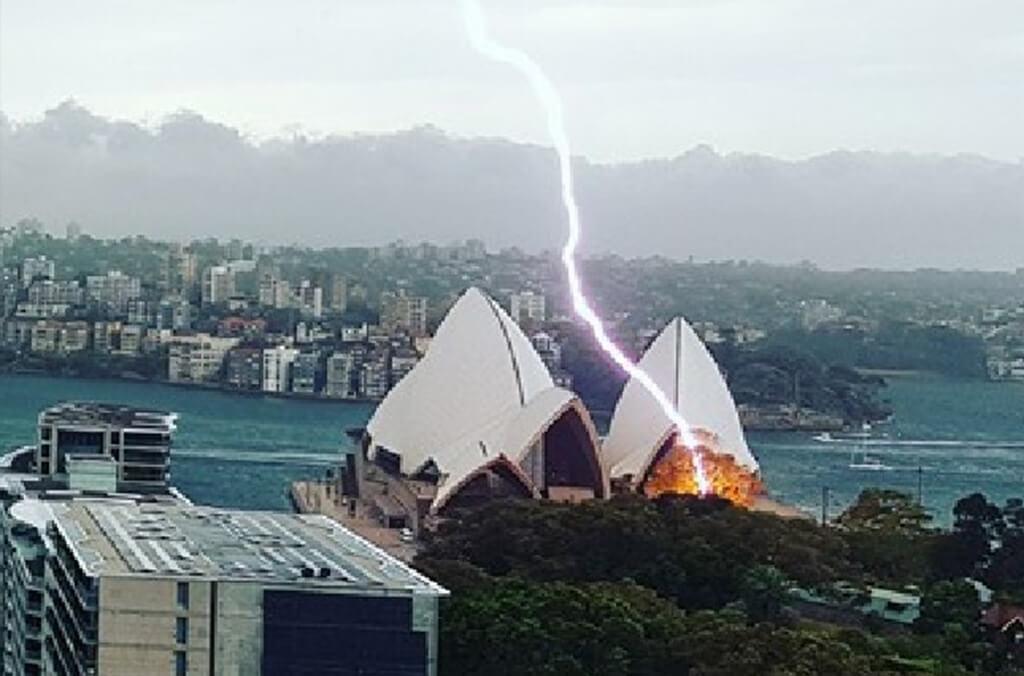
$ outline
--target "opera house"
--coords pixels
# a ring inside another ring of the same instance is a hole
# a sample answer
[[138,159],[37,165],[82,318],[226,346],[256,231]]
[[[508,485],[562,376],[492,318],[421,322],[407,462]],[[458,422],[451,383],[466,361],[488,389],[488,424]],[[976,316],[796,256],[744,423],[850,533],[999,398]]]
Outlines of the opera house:
[[515,496],[575,501],[609,496],[608,476],[600,459],[598,438],[589,413],[575,394],[555,385],[548,370],[523,332],[496,302],[473,287],[464,293],[445,317],[421,362],[390,391],[367,425],[359,465],[354,478],[361,499],[373,503],[388,525],[419,529],[426,521],[454,507],[469,506],[497,497]]
[[391,390],[368,423],[359,449],[352,450],[345,465],[345,493],[367,506],[388,528],[408,527],[416,532],[453,508],[473,506],[496,498],[515,497],[572,501],[607,497],[613,492],[637,492],[652,497],[665,493],[699,493],[694,457],[696,453],[713,493],[749,507],[763,495],[758,464],[746,443],[734,402],[714,360],[687,322],[675,318],[655,339],[639,363],[670,398],[699,442],[695,449],[682,446],[673,422],[637,380],[628,381],[616,406],[607,437],[601,443],[587,409],[573,392],[555,385],[549,371],[524,333],[494,300],[472,287],[450,309],[420,363]]
[[700,453],[704,470],[713,492],[738,504],[749,506],[763,493],[758,464],[747,445],[734,402],[716,363],[699,338],[685,320],[677,318],[666,326],[651,344],[639,363],[640,368],[648,373],[686,420],[699,444],[696,449],[685,448],[680,444],[674,423],[638,381],[633,378],[628,382],[616,406],[608,434],[603,443],[602,454],[616,490],[641,492],[651,497],[666,492],[698,493],[692,454]]

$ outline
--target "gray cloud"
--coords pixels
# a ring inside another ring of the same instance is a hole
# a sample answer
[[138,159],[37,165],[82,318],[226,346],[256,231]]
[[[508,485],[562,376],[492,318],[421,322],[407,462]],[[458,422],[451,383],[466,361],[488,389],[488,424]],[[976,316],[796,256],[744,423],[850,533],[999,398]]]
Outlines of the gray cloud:
[[[565,236],[553,154],[546,148],[497,139],[453,137],[428,127],[391,135],[330,136],[319,140],[298,136],[253,143],[237,130],[185,111],[168,117],[149,128],[100,116],[67,102],[33,123],[12,123],[0,117],[0,223],[35,214],[55,228],[75,219],[96,235],[148,234],[171,239],[210,236],[236,236],[273,243],[298,242],[319,245],[379,244],[394,239],[442,241],[480,236],[495,246],[517,245],[532,250],[557,247]],[[581,207],[586,229],[585,248],[592,252],[788,262],[810,259],[826,266],[1012,268],[1020,266],[1024,240],[1024,163],[1001,162],[972,155],[955,156],[835,152],[796,162],[755,155],[721,154],[700,146],[674,159],[612,164],[577,161]]]

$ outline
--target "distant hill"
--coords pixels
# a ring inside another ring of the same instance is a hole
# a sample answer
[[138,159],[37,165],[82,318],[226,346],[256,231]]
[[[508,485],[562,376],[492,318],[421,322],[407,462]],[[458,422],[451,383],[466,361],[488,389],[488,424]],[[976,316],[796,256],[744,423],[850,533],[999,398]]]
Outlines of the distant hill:
[[[18,124],[0,116],[0,222],[7,225],[25,216],[37,216],[58,232],[72,219],[99,236],[144,233],[169,238],[238,236],[267,242],[324,245],[378,244],[395,239],[446,241],[478,236],[494,247],[516,245],[529,250],[557,247],[565,236],[553,155],[549,149],[498,139],[458,139],[430,126],[390,135],[282,139],[254,144],[232,129],[187,112],[172,115],[153,129],[97,116],[68,101],[35,122]],[[951,157],[840,151],[794,163],[758,155],[722,155],[700,146],[676,158],[612,165],[577,160],[579,196],[585,222],[587,251],[704,259],[761,259],[773,262],[813,261],[825,267],[915,267],[1014,268],[1024,264],[1024,164],[1005,163],[969,155]]]

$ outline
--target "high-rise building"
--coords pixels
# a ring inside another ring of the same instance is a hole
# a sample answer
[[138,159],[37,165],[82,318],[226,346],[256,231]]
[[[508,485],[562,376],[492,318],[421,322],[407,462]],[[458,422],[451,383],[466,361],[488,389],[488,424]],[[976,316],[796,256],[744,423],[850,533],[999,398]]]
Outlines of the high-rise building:
[[126,312],[127,323],[136,324],[146,326],[150,326],[152,322],[152,314],[151,310],[152,304],[148,301],[142,298],[135,298],[128,301]]
[[231,276],[232,282],[231,296],[250,298],[257,298],[259,291],[259,276],[257,272],[257,265],[255,261],[248,259],[236,259],[229,262],[226,266]]
[[361,365],[359,384],[362,397],[374,400],[381,400],[386,396],[390,388],[390,371],[387,354],[383,352],[377,352],[370,357]]
[[141,284],[139,278],[126,275],[117,270],[113,270],[104,275],[91,275],[86,277],[86,295],[88,299],[105,307],[119,316],[125,316],[128,303],[131,299],[138,298],[141,294]]
[[29,304],[40,305],[58,305],[69,306],[80,305],[83,300],[83,290],[77,281],[56,281],[46,278],[34,280],[28,287],[27,294]]
[[54,279],[55,275],[55,266],[54,261],[49,259],[45,256],[25,258],[21,264],[21,274],[20,279],[22,288],[27,288],[31,285],[33,281],[40,279]]
[[186,299],[176,296],[172,296],[161,301],[156,314],[156,328],[162,330],[186,331],[191,328],[192,316],[192,307]]
[[348,304],[348,287],[346,279],[340,275],[334,275],[331,280],[329,306],[332,313],[340,315],[346,312]]
[[49,320],[39,320],[32,325],[30,337],[30,348],[32,352],[43,354],[48,353],[70,353],[82,351],[88,349],[89,343],[89,324],[83,321],[76,321],[64,322]]
[[171,441],[176,417],[171,413],[110,404],[73,402],[59,404],[43,411],[39,416],[36,466],[39,476],[68,485],[84,475],[86,482],[107,471],[109,480],[119,490],[166,491],[169,466]]
[[123,355],[130,356],[138,354],[142,348],[146,334],[146,328],[138,324],[124,324],[121,329],[120,340],[117,353]]
[[266,392],[288,392],[290,388],[292,372],[292,366],[299,354],[299,349],[283,346],[263,349],[263,375],[262,390]]
[[238,260],[242,259],[245,248],[245,243],[235,237],[228,242],[226,249],[227,254],[230,259]]
[[231,386],[242,390],[257,391],[262,388],[262,373],[263,357],[262,350],[258,348],[234,348],[226,356],[226,382]]
[[310,280],[303,280],[296,290],[296,304],[304,316],[319,318],[323,315],[323,288],[314,285]]
[[197,275],[197,260],[196,255],[179,243],[172,245],[167,254],[162,282],[164,287],[172,292],[188,295],[195,284]]
[[415,368],[420,358],[414,349],[398,349],[392,351],[390,359],[390,386],[393,387],[404,377]]
[[359,397],[359,377],[362,361],[362,352],[354,349],[336,352],[329,357],[327,361],[326,386],[325,393],[330,397],[346,399],[355,399]]
[[1,607],[5,673],[139,675],[146,674],[197,675],[354,674],[437,675],[438,602],[447,591],[326,517],[199,507],[170,499],[139,501],[126,496],[81,498],[38,496],[15,501],[2,517],[3,570],[5,606]]
[[385,292],[381,294],[380,309],[380,324],[383,329],[391,333],[401,331],[413,336],[421,336],[427,334],[427,301],[426,297],[409,296],[404,289],[397,293],[391,292]]
[[302,351],[297,356],[292,366],[291,381],[291,392],[306,394],[314,394],[319,390],[320,380],[319,373],[320,357],[317,351]]
[[227,266],[219,265],[208,268],[204,275],[201,296],[203,305],[226,302],[234,293],[234,285],[233,274]]
[[42,674],[45,597],[45,569],[47,553],[47,542],[45,538],[45,517],[41,521],[39,504],[36,500],[13,502],[13,497],[4,495],[0,509],[0,604],[0,669],[2,673],[23,676]]
[[226,353],[239,342],[239,338],[212,336],[208,334],[199,334],[190,336],[174,336],[169,343],[168,360],[168,379],[172,382],[207,382],[217,375],[223,364]]
[[98,321],[93,323],[92,330],[92,348],[94,352],[106,354],[111,353],[119,347],[122,324],[118,321]]
[[546,301],[544,295],[529,290],[510,295],[510,314],[514,321],[521,326],[543,322],[546,318]]
[[53,353],[58,351],[60,332],[62,324],[60,322],[48,320],[40,320],[33,325],[31,329],[30,348],[32,352],[39,354]]
[[290,283],[286,280],[279,279],[272,276],[264,276],[260,283],[258,297],[260,305],[281,309],[291,307],[293,300],[293,296]]
[[80,352],[88,349],[89,345],[90,331],[90,327],[88,323],[84,321],[68,321],[62,323],[60,334],[60,343],[59,348],[61,352],[65,353]]

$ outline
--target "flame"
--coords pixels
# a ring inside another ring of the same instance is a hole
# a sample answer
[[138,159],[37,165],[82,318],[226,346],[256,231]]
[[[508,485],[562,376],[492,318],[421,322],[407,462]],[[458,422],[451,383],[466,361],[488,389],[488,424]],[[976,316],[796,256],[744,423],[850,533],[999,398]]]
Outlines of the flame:
[[690,447],[673,440],[673,445],[652,468],[642,489],[647,498],[669,493],[700,495],[704,493],[695,469],[694,457],[698,456],[712,493],[729,500],[738,506],[749,507],[765,493],[763,483],[757,473],[737,463],[733,455],[720,451],[717,436],[702,430],[694,430],[700,442],[696,447]]

